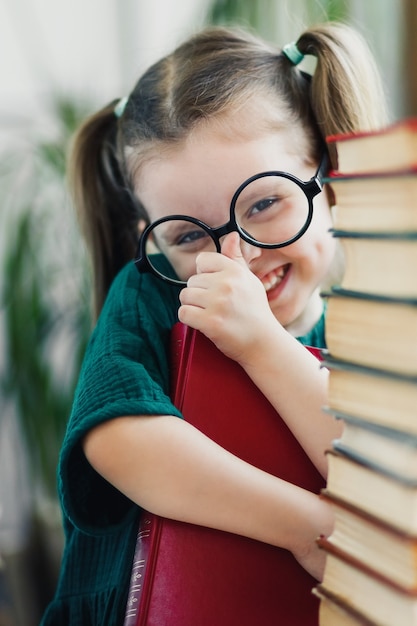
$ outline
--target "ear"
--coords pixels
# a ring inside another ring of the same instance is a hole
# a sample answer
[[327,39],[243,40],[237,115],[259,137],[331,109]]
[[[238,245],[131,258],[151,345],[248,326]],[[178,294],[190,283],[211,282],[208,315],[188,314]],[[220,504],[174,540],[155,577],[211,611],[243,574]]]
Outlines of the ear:
[[138,222],[137,227],[138,231],[138,235],[140,236],[148,225],[148,223],[145,219],[141,218]]

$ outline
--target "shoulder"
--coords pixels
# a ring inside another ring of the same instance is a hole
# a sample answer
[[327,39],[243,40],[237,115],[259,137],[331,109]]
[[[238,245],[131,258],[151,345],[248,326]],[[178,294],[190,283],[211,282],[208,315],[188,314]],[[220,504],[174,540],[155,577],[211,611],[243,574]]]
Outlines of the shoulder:
[[[143,366],[153,369],[161,369],[161,360],[165,362],[167,341],[171,329],[178,320],[179,289],[162,281],[152,274],[142,274],[138,272],[133,262],[129,262],[119,273],[113,282],[91,337],[85,357],[83,372],[91,376],[91,367],[96,373],[102,365],[107,376],[111,376],[116,365],[121,368],[120,375]],[[115,377],[114,384],[120,386],[122,379]],[[96,375],[96,381],[99,385],[102,381]]]
[[[168,284],[152,274],[139,272],[133,261],[125,265],[115,278],[109,291],[100,317],[104,316],[127,313],[134,310],[143,316],[166,313],[170,318],[176,315],[179,304],[179,288]],[[157,255],[154,264],[157,268],[166,271],[169,266],[163,255]]]

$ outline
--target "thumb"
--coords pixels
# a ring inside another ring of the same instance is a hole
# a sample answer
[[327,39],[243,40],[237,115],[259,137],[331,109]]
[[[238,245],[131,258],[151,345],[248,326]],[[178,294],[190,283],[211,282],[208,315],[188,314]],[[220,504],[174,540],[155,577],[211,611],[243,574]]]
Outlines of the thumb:
[[240,235],[236,232],[232,232],[226,235],[221,245],[221,253],[230,259],[235,260],[246,266],[246,262],[243,256],[240,244]]

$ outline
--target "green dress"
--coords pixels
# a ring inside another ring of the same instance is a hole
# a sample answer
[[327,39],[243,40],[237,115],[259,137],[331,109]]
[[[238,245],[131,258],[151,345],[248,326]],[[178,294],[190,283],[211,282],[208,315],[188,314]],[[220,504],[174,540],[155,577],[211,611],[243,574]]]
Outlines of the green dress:
[[[87,348],[61,453],[58,475],[58,485],[62,508],[66,542],[56,594],[44,615],[41,626],[121,626],[123,622],[140,508],[114,488],[91,467],[84,455],[81,444],[83,436],[93,427],[107,420],[123,415],[164,414],[182,416],[169,399],[169,373],[167,349],[170,330],[177,321],[178,299],[179,289],[148,274],[139,275],[133,263],[129,263],[115,279]],[[299,338],[302,343],[324,348],[324,315],[308,335]],[[158,262],[164,264],[162,256]]]

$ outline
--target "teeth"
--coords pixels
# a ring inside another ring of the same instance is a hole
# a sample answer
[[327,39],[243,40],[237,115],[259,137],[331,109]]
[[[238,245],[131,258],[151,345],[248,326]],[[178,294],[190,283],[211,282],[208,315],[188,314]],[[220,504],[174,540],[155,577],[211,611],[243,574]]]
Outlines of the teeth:
[[267,292],[273,288],[275,288],[282,280],[285,274],[285,269],[283,266],[278,273],[274,274],[269,274],[267,278],[262,280],[266,292]]
[[266,292],[267,292],[277,285],[282,279],[281,277],[276,276],[274,279],[267,282],[263,282],[264,287]]

